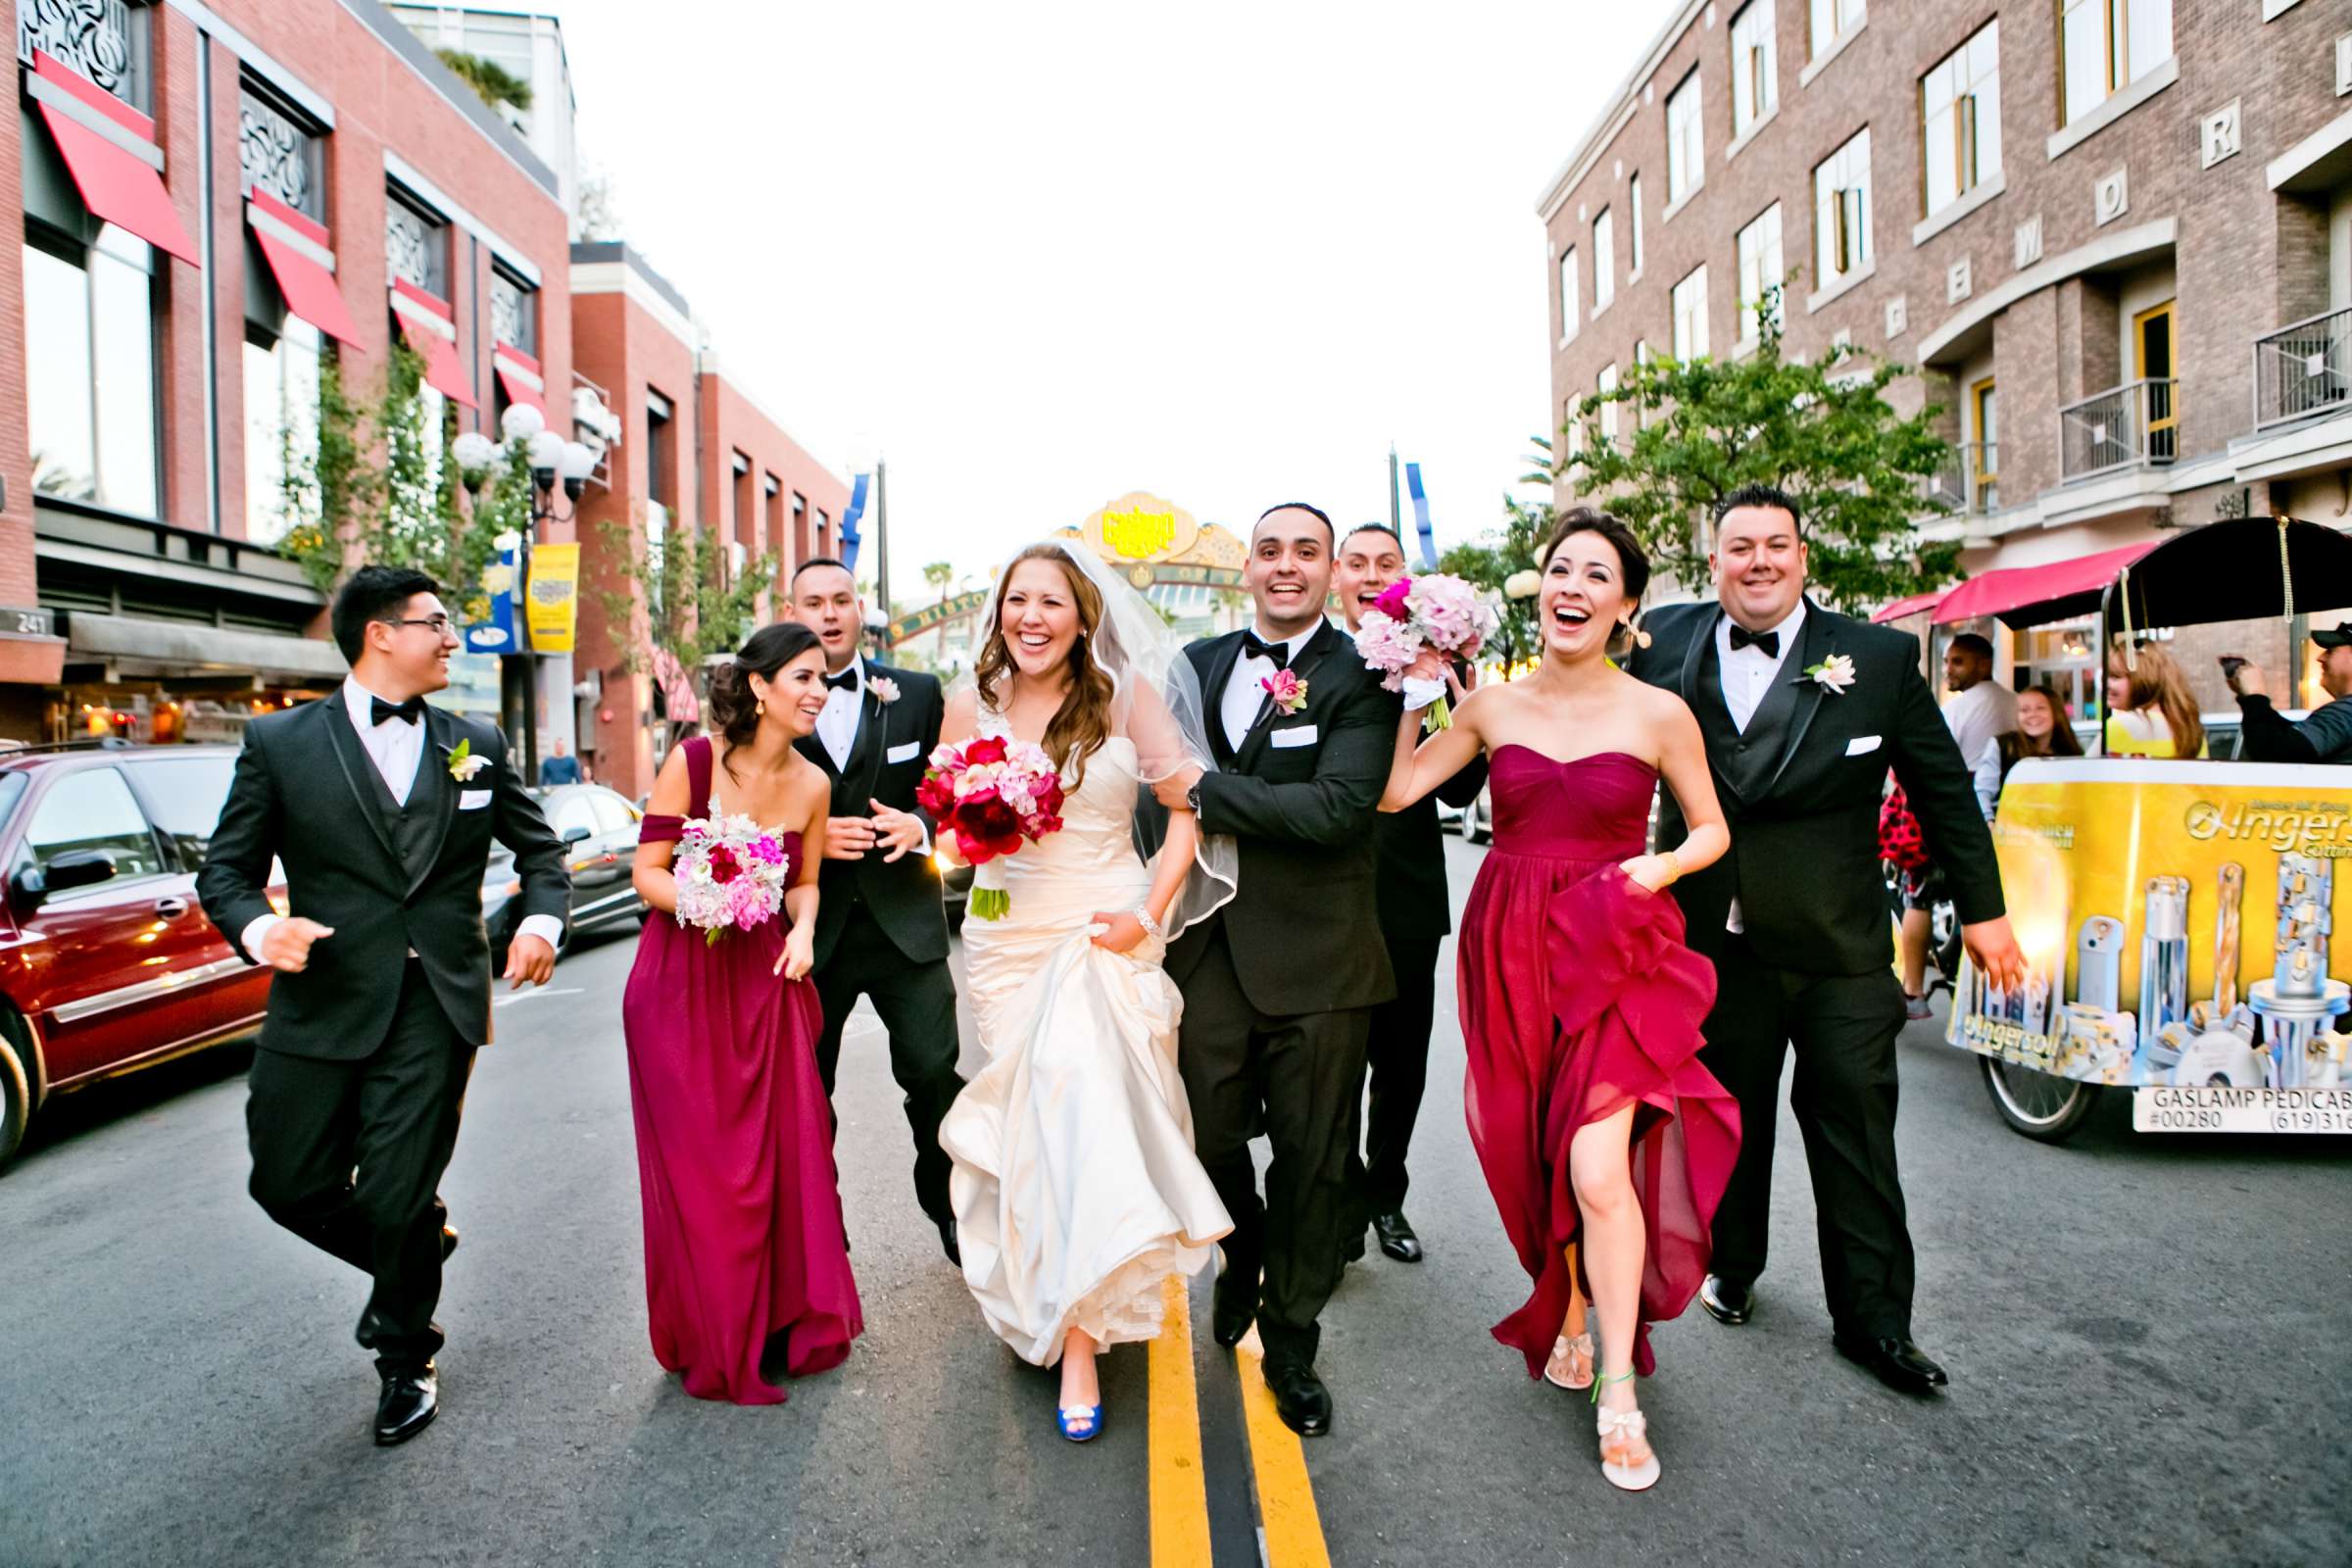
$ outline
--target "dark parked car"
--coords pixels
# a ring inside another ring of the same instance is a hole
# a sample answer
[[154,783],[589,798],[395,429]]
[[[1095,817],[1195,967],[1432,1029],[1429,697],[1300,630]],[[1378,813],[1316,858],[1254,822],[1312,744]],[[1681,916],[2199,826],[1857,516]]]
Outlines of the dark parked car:
[[[648,909],[632,884],[632,864],[639,834],[640,810],[617,793],[601,785],[583,783],[531,789],[555,832],[565,842],[571,892],[565,946],[580,935],[640,925]],[[507,948],[520,919],[515,901],[521,888],[512,855],[502,846],[494,846],[483,885],[483,910],[492,945],[494,973],[504,968]]]
[[[6,865],[5,900],[0,905],[0,1163],[15,1152],[33,1113],[48,1097],[253,1032],[261,1024],[270,972],[245,963],[201,912],[193,887],[232,777],[236,747],[79,744],[0,751],[0,862]],[[284,907],[283,881],[273,876],[272,900]]]

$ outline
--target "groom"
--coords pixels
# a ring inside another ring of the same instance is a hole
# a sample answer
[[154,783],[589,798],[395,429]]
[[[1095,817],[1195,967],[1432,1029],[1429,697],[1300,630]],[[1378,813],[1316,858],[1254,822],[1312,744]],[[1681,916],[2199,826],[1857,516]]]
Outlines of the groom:
[[[1692,947],[1715,963],[1719,987],[1701,1060],[1740,1101],[1742,1141],[1736,1169],[1713,1221],[1711,1269],[1700,1303],[1723,1324],[1746,1323],[1765,1263],[1779,1083],[1789,1048],[1797,1058],[1790,1099],[1810,1165],[1822,1264],[1837,1348],[1897,1390],[1924,1395],[1947,1383],[1946,1372],[1911,1341],[1914,1259],[1895,1155],[1896,1038],[1906,1020],[1902,989],[1891,968],[1889,922],[1876,851],[1875,821],[1889,765],[1906,791],[1937,864],[1945,868],[1972,958],[1997,984],[2022,979],[2022,959],[2007,921],[1990,839],[1964,761],[1921,674],[1915,640],[1831,612],[1805,597],[1807,553],[1797,502],[1775,488],[1753,484],[1719,504],[1710,563],[1719,601],[1663,608],[1642,619],[1650,641],[1628,662],[1632,674],[1681,695],[1698,720],[1732,834],[1728,855],[1674,886]],[[1670,791],[1662,798],[1658,840],[1675,843],[1685,828]]]
[[[551,976],[570,893],[564,854],[493,725],[425,706],[423,696],[448,687],[447,660],[459,643],[431,578],[413,570],[367,565],[352,574],[331,607],[333,634],[352,670],[334,697],[252,719],[197,888],[207,915],[246,959],[276,969],[250,1075],[248,1116],[252,1196],[278,1224],[374,1279],[356,1338],[375,1353],[381,1385],[373,1441],[387,1446],[410,1440],[438,1413],[435,1353],[445,1341],[433,1319],[446,1256],[458,1244],[435,1191],[452,1153],[473,1053],[490,1039],[490,969],[480,892],[493,840],[514,852],[524,918],[510,948],[506,979],[543,985]],[[290,905],[281,916],[268,897],[272,859],[283,861]]]
[[[1337,542],[1329,518],[1314,507],[1291,503],[1266,512],[1253,530],[1244,576],[1255,606],[1254,628],[1196,643],[1186,650],[1200,680],[1216,772],[1187,769],[1153,786],[1162,805],[1190,807],[1203,833],[1234,836],[1241,860],[1238,897],[1171,946],[1166,965],[1185,997],[1179,1062],[1196,1126],[1197,1151],[1234,1223],[1215,1294],[1213,1331],[1219,1345],[1237,1346],[1255,1317],[1264,1348],[1264,1377],[1283,1421],[1304,1437],[1329,1433],[1332,1399],[1313,1368],[1320,1310],[1339,1281],[1346,1243],[1362,1225],[1346,1178],[1358,1124],[1371,1010],[1396,994],[1376,915],[1374,810],[1393,760],[1399,710],[1345,635],[1323,618]],[[1261,1130],[1273,1145],[1261,1208],[1249,1144]]]
[[864,611],[855,579],[840,560],[816,558],[802,563],[790,581],[790,615],[817,634],[826,662],[827,704],[812,734],[795,743],[802,755],[825,770],[832,783],[815,943],[815,976],[824,1021],[816,1052],[820,1077],[830,1102],[846,1021],[861,996],[870,998],[887,1031],[890,1058],[915,1147],[913,1177],[918,1203],[937,1228],[948,1259],[961,1263],[949,1191],[950,1162],[939,1145],[939,1124],[963,1085],[956,1073],[958,1032],[940,878],[929,861],[930,831],[913,799],[945,718],[942,690],[935,676],[883,666],[858,654]]

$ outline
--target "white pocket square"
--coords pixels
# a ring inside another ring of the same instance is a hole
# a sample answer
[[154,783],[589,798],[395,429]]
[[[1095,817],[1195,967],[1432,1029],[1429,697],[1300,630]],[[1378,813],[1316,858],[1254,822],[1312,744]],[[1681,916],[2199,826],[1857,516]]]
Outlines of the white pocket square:
[[1879,749],[1882,743],[1883,737],[1875,734],[1855,737],[1848,742],[1844,755],[1850,757],[1865,755]]
[[895,764],[914,760],[920,752],[920,742],[909,742],[905,744],[888,748],[886,752],[886,763]]
[[1314,744],[1318,738],[1317,726],[1308,725],[1269,732],[1269,743],[1273,748],[1284,749],[1297,748]]
[[488,806],[492,801],[494,792],[489,790],[466,790],[461,793],[458,809],[465,810],[477,809]]

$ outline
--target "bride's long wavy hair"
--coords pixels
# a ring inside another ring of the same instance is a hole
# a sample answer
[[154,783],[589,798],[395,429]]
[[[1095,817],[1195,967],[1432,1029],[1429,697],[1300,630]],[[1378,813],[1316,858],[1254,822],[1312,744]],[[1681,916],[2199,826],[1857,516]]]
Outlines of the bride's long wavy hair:
[[1069,774],[1073,794],[1083,781],[1085,762],[1112,734],[1115,688],[1110,676],[1089,655],[1090,642],[1098,636],[1106,612],[1101,592],[1057,543],[1038,543],[1024,549],[1004,566],[992,602],[992,620],[973,670],[980,698],[999,711],[1017,670],[1004,631],[1004,597],[1015,570],[1026,561],[1047,561],[1057,566],[1067,582],[1078,612],[1079,630],[1067,659],[1069,681],[1065,695],[1044,736],[1043,747],[1056,766]]

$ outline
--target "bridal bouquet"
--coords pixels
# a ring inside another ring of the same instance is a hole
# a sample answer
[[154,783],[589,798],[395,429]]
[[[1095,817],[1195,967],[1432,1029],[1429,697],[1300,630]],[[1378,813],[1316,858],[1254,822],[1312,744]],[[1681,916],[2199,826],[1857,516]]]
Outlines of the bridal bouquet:
[[[981,735],[958,748],[943,744],[930,756],[927,773],[917,788],[917,800],[942,829],[955,831],[960,856],[974,867],[1016,852],[1024,840],[1035,842],[1063,826],[1059,813],[1064,798],[1059,773],[1040,745]],[[968,898],[967,916],[987,920],[999,919],[1009,910],[1009,895],[1003,889],[974,886]]]
[[681,926],[702,928],[708,943],[716,944],[728,930],[747,930],[775,916],[781,909],[790,870],[783,845],[747,815],[716,815],[687,821],[673,862],[676,891],[675,916]]
[[1432,732],[1451,727],[1444,683],[1405,678],[1404,672],[1426,648],[1455,660],[1474,660],[1486,637],[1495,629],[1496,617],[1473,584],[1450,574],[1427,573],[1394,582],[1364,613],[1355,642],[1368,666],[1383,672],[1385,688],[1405,693],[1408,709],[1427,708],[1426,728]]

